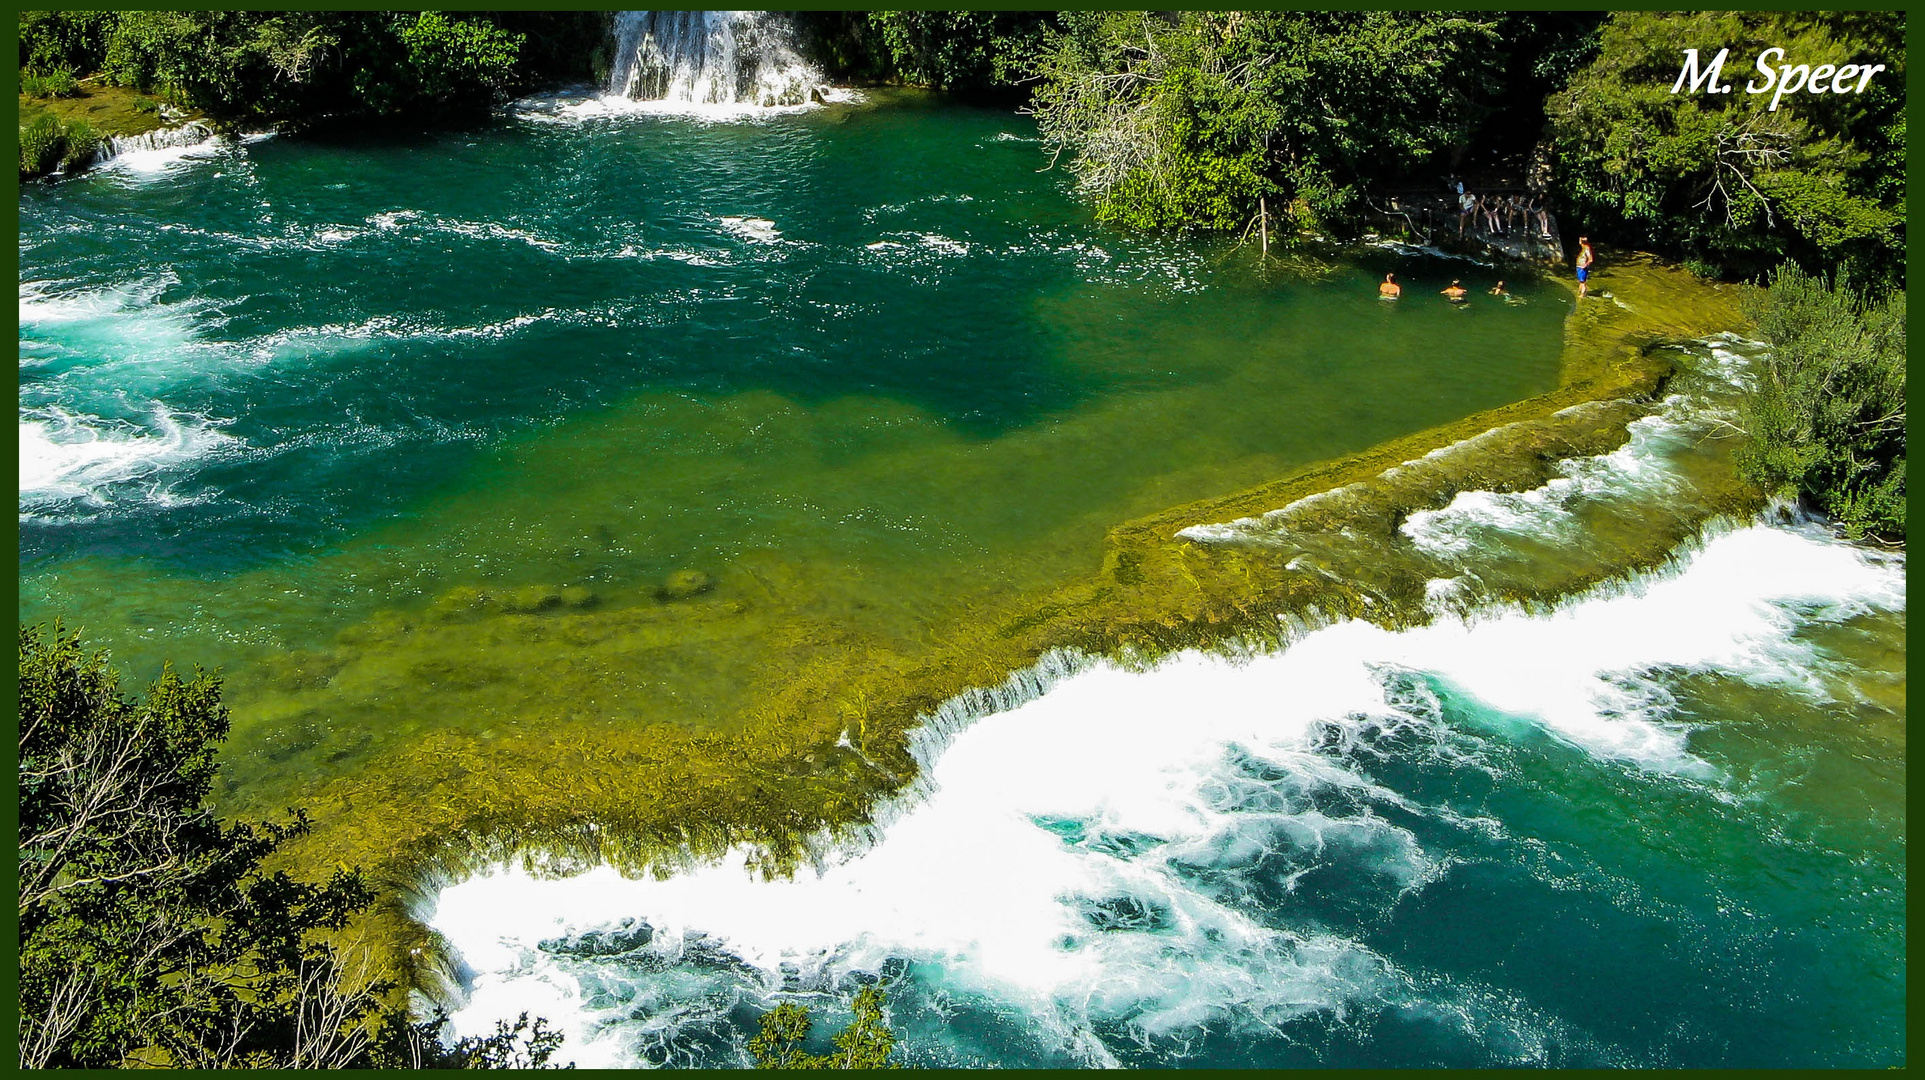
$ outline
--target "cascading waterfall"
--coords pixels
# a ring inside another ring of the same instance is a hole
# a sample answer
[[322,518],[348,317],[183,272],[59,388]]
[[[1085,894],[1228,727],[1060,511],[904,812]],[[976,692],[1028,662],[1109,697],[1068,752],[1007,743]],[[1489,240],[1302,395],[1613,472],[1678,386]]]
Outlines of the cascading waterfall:
[[770,12],[734,11],[628,11],[617,14],[614,30],[616,45],[608,92],[635,100],[662,100],[696,105],[781,106],[804,105],[819,97],[826,77],[797,52],[792,24],[784,17]]
[[183,148],[201,145],[217,138],[217,133],[205,123],[191,121],[178,127],[158,129],[138,135],[104,138],[96,157],[96,163],[104,162],[132,152]]
[[[1440,925],[1462,934],[1464,881],[1503,878],[1499,893],[1547,933],[1599,919],[1615,931],[1560,939],[1581,966],[1621,964],[1646,926],[1682,924],[1703,943],[1677,957],[1637,956],[1659,985],[1691,988],[1653,1011],[1679,1017],[1705,1000],[1724,1013],[1756,951],[1752,911],[1804,902],[1742,875],[1698,885],[1705,857],[1785,861],[1852,882],[1869,921],[1895,916],[1830,848],[1758,829],[1757,817],[1796,804],[1799,786],[1778,787],[1785,761],[1743,749],[1719,731],[1811,710],[1830,714],[1872,700],[1823,644],[1903,615],[1903,558],[1840,543],[1816,526],[1714,520],[1660,569],[1585,589],[1545,610],[1497,600],[1402,631],[1342,619],[1292,626],[1281,651],[1176,654],[1148,670],[1060,651],[995,687],[965,692],[928,716],[913,745],[918,778],[863,831],[817,845],[811,869],[776,882],[754,876],[744,850],[655,879],[625,879],[606,866],[553,881],[506,860],[424,898],[420,912],[468,972],[450,996],[463,1035],[526,1009],[567,1030],[567,1057],[589,1066],[743,1064],[743,1020],[787,1000],[837,1012],[854,988],[882,980],[911,1065],[1329,1064],[1359,1053],[1429,1064],[1638,1064],[1727,1058],[1733,1051],[1620,1017],[1591,1018],[1568,1003],[1569,970],[1517,962],[1508,931],[1459,954],[1430,947]],[[1517,545],[1548,532],[1581,550],[1580,533],[1625,527],[1608,508],[1689,502],[1706,426],[1746,376],[1748,344],[1725,337],[1701,344],[1660,412],[1634,422],[1625,448],[1582,460],[1529,493],[1464,492],[1447,507],[1411,515],[1402,535],[1463,573],[1456,586],[1497,576]],[[1554,820],[1569,803],[1662,807],[1630,832]],[[1207,542],[1277,543],[1286,514],[1199,532]],[[1641,891],[1618,868],[1672,860]],[[1772,954],[1766,967],[1781,976],[1802,963],[1807,945]]]

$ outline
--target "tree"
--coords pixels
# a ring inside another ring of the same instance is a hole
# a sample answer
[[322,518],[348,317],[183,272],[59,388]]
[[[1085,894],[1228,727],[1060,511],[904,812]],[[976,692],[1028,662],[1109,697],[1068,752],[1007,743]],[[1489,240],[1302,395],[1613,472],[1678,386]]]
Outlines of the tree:
[[89,72],[97,69],[105,54],[107,42],[118,20],[118,13],[102,11],[22,11],[18,13],[19,51],[20,70],[44,73],[64,69],[77,72]]
[[1041,57],[1033,106],[1048,150],[1066,160],[1102,220],[1146,228],[1242,228],[1266,196],[1304,228],[1344,226],[1357,214],[1366,185],[1402,176],[1471,136],[1496,85],[1503,59],[1494,16],[1423,12],[1065,12],[1065,31],[1051,38]]
[[124,698],[104,652],[89,653],[57,624],[48,637],[37,627],[21,627],[19,658],[19,789],[20,1063],[23,1068],[155,1066],[205,1068],[237,1066],[339,1068],[427,1061],[471,1067],[545,1062],[560,1040],[536,1021],[445,1047],[438,1038],[442,1017],[419,1025],[382,1001],[394,986],[368,977],[366,950],[341,950],[332,939],[373,899],[359,872],[339,867],[320,883],[262,869],[262,861],[309,827],[298,810],[287,823],[220,823],[207,803],[229,721],[217,678],[200,671],[187,680],[168,667],[139,701]]
[[896,1038],[885,1022],[883,991],[871,986],[860,991],[853,1002],[854,1016],[850,1024],[833,1038],[833,1052],[817,1056],[802,1049],[813,1024],[808,1007],[790,1003],[778,1004],[763,1016],[758,1034],[750,1040],[749,1049],[758,1068],[803,1069],[871,1069],[894,1067],[888,1060]]
[[875,11],[868,13],[869,24],[880,37],[898,75],[907,82],[944,90],[977,94],[1014,87],[1027,73],[1052,21],[1049,12],[929,11]]
[[1902,292],[1875,299],[1855,291],[1843,277],[1830,281],[1787,264],[1774,274],[1768,291],[1751,293],[1750,306],[1762,334],[1774,349],[1758,364],[1755,387],[1741,405],[1741,423],[1748,439],[1736,456],[1742,474],[1775,495],[1803,498],[1835,519],[1849,535],[1902,539],[1905,534],[1906,383],[1904,298]]
[[[121,11],[107,40],[101,71],[109,81],[143,90],[162,89],[221,119],[263,122],[317,123],[330,118],[393,118],[419,122],[483,115],[526,79],[520,64],[526,34],[502,28],[494,18],[426,12],[373,12]],[[556,38],[570,39],[599,25],[595,20],[573,16],[560,18]],[[544,56],[552,60],[557,41],[544,41]]]
[[[1904,242],[1904,15],[1896,12],[1620,12],[1606,21],[1596,59],[1546,102],[1558,199],[1565,215],[1593,234],[1691,259],[1733,276],[1753,276],[1789,257],[1811,270],[1846,264],[1855,279],[1874,285],[1902,282]],[[1767,48],[1781,48],[1800,65],[1885,65],[1863,94],[1800,94],[1772,109],[1773,94],[1748,94],[1743,86],[1758,79],[1752,62]],[[1730,47],[1724,74],[1730,93],[1673,93],[1686,49],[1705,50]]]

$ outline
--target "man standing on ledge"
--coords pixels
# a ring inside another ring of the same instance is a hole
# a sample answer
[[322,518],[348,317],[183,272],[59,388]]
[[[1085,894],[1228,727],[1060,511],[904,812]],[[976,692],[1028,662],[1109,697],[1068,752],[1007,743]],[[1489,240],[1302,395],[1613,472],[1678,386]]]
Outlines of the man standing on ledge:
[[1590,270],[1595,261],[1595,256],[1588,242],[1588,237],[1580,236],[1577,241],[1579,246],[1575,261],[1576,269],[1576,275],[1579,285],[1579,299],[1587,295],[1587,281]]

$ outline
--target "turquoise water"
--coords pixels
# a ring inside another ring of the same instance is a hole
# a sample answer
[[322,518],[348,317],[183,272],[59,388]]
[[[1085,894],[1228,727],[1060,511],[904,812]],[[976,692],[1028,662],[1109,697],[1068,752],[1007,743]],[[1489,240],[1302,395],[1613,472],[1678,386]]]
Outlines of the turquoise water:
[[[809,672],[909,665],[1024,597],[1092,573],[1111,525],[1552,388],[1567,305],[1560,290],[1513,280],[1521,304],[1444,305],[1434,291],[1480,267],[1383,253],[1262,265],[1248,246],[1126,237],[1092,226],[1019,117],[879,94],[868,103],[731,123],[534,109],[477,132],[331,143],[280,138],[134,158],[21,196],[21,618],[77,623],[138,679],[166,660],[222,666],[236,715],[226,797],[240,806],[315,805],[332,858],[380,862],[486,780],[619,802],[646,779],[574,752],[666,727],[727,732]],[[857,984],[886,975],[906,1058],[920,1064],[1890,1064],[1903,1062],[1903,571],[1801,530],[1764,527],[1666,573],[1704,586],[1681,603],[1611,607],[1604,593],[1495,637],[1324,637],[1243,669],[1192,658],[1150,675],[1093,669],[974,725],[930,761],[940,788],[846,871],[763,895],[730,867],[674,879],[662,896],[572,885],[505,904],[509,878],[444,893],[436,920],[472,966],[464,1024],[533,1009],[565,1025],[582,1063],[733,1062],[766,1004],[790,996],[834,1018]],[[1535,500],[1472,499],[1417,520],[1397,558],[1427,557],[1454,613],[1689,500],[1701,433],[1680,421]],[[1407,282],[1399,304],[1373,298],[1385,269]]]
[[[582,1064],[725,1064],[743,1061],[742,1033],[776,1000],[808,1003],[832,1026],[858,987],[885,979],[906,1061],[924,1065],[1775,1067],[1895,1065],[1905,1060],[1903,699],[1854,693],[1839,666],[1844,638],[1902,636],[1902,566],[1868,564],[1814,533],[1757,527],[1715,537],[1672,572],[1567,604],[1556,618],[1488,614],[1481,624],[1391,635],[1349,623],[1238,667],[1185,657],[1144,675],[1099,668],[1071,677],[1031,703],[977,721],[935,760],[933,794],[892,823],[881,843],[794,883],[758,884],[732,864],[666,882],[624,881],[606,873],[546,883],[501,870],[444,891],[431,918],[473,965],[464,1024],[526,1009],[561,1018]],[[1664,627],[1625,653],[1622,622]],[[1574,688],[1586,707],[1574,718],[1558,699]]]
[[[394,755],[434,727],[547,739],[560,713],[597,725],[730,727],[811,664],[862,649],[912,655],[973,618],[1096,569],[1104,530],[1135,515],[1266,480],[1299,466],[1550,388],[1565,302],[1525,282],[1519,304],[1379,303],[1374,264],[1261,265],[1250,247],[1128,238],[1092,226],[1019,117],[905,97],[737,124],[657,117],[571,119],[541,111],[474,133],[331,144],[278,138],[133,160],[22,196],[22,617],[66,616],[141,677],[167,659],[223,668],[237,716],[233,772],[250,790],[296,791]],[[711,581],[698,629],[636,638],[635,626],[671,616],[659,593],[679,570]],[[1411,267],[1413,295],[1453,269]]]
[[[332,145],[276,139],[27,191],[22,200],[22,558],[28,614],[94,607],[75,562],[140,560],[141,570],[222,581],[261,568],[329,612],[450,586],[456,560],[483,567],[466,578],[581,579],[615,590],[684,562],[711,566],[754,547],[815,543],[833,558],[925,569],[933,558],[975,562],[1070,529],[1086,562],[1092,537],[1130,512],[1196,497],[1550,387],[1561,302],[1455,311],[1435,303],[1385,311],[1371,296],[1368,269],[1339,265],[1324,283],[1259,273],[1251,250],[1134,240],[1091,228],[1018,118],[909,101],[746,123],[521,121],[476,134]],[[299,614],[247,613],[285,646],[322,635]],[[433,551],[422,560],[335,554],[376,529],[390,552]]]
[[[1904,559],[1846,545],[1811,523],[1716,523],[1665,566],[1528,612],[1490,600],[1552,536],[1564,565],[1608,557],[1616,532],[1686,511],[1729,465],[1716,433],[1750,351],[1719,342],[1686,350],[1672,395],[1620,451],[1572,461],[1544,488],[1504,495],[1473,491],[1404,525],[1415,549],[1438,562],[1436,623],[1399,633],[1347,621],[1238,662],[1184,653],[1148,671],[1057,666],[983,715],[939,719],[923,747],[928,787],[893,811],[875,844],[832,850],[794,882],[757,882],[733,859],[662,881],[625,881],[607,870],[551,882],[499,867],[443,890],[424,914],[469,963],[461,1023],[472,1031],[526,1008],[562,1020],[582,1064],[739,1064],[757,1015],[779,1000],[816,1007],[825,1037],[860,986],[885,981],[905,1060],[920,1065],[1765,1067],[1902,1065],[1905,1051]],[[1287,544],[1255,524],[1217,543]]]

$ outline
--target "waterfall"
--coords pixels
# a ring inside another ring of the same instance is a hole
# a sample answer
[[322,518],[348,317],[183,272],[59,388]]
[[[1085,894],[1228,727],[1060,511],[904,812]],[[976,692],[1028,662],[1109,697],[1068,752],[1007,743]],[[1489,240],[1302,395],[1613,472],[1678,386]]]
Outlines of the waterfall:
[[198,121],[191,121],[178,127],[163,128],[137,135],[118,137],[111,136],[103,139],[95,158],[95,163],[103,163],[126,153],[196,146],[217,138],[217,133],[209,126]]
[[784,16],[768,12],[728,11],[626,11],[618,14],[615,23],[616,48],[608,92],[636,100],[661,100],[697,105],[777,106],[806,104],[819,96],[826,77],[797,52],[792,23]]

